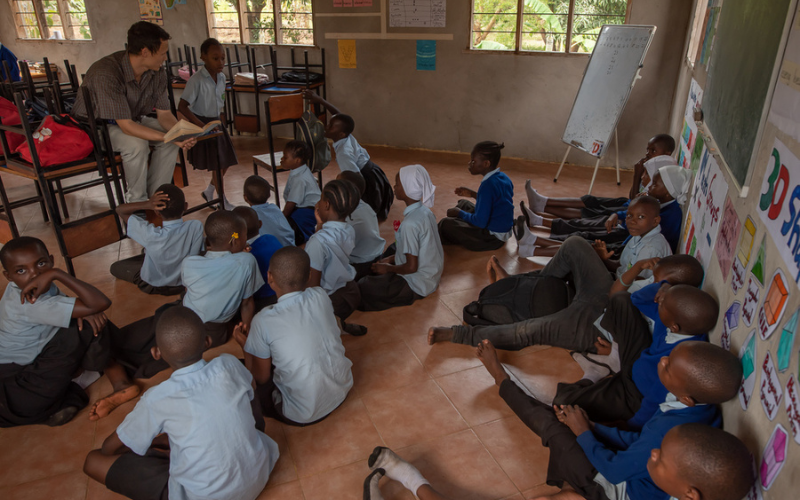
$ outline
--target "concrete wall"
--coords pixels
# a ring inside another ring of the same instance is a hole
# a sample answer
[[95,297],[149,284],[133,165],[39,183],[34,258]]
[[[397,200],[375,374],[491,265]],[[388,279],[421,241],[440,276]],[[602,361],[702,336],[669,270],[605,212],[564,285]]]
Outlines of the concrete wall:
[[[723,405],[724,427],[741,438],[755,456],[759,465],[764,448],[778,422],[789,432],[790,438],[786,465],[770,489],[762,493],[765,500],[782,500],[797,497],[800,485],[800,446],[791,439],[792,432],[783,400],[774,421],[769,420],[759,401],[761,378],[761,365],[767,352],[777,354],[781,330],[800,305],[800,294],[797,287],[790,284],[790,293],[785,313],[776,332],[765,342],[757,338],[756,359],[756,385],[747,411],[742,410],[738,398]],[[749,279],[759,246],[766,233],[765,280],[769,280],[777,268],[789,269],[779,253],[775,242],[768,233],[758,213],[758,207],[763,179],[772,166],[771,155],[776,137],[786,144],[793,153],[800,158],[800,144],[774,124],[767,121],[762,139],[757,147],[758,153],[748,196],[742,197],[726,167],[721,168],[729,187],[728,194],[741,222],[748,216],[752,217],[756,226],[755,242],[745,278],[745,286],[735,295],[730,285],[732,272],[725,280],[715,254],[712,258],[707,270],[703,289],[718,299],[721,309],[718,324],[711,336],[712,343],[720,344],[724,314],[734,300],[744,301],[746,284]],[[676,103],[676,112],[682,114],[684,110],[690,82],[693,76],[703,88],[707,79],[703,67],[689,68],[687,63],[686,75],[675,94],[681,96],[682,103]],[[747,335],[757,327],[756,322],[749,328],[740,321],[740,325],[731,334],[731,351],[738,354]],[[791,374],[798,375],[798,344],[794,344],[789,369],[784,373],[778,374],[783,389]],[[765,287],[761,287],[759,306],[763,304],[766,293]],[[791,179],[789,190],[797,184],[797,179]],[[791,271],[785,274],[791,283],[793,275]],[[681,125],[676,121],[675,133],[683,123],[680,118]],[[781,63],[783,57],[778,57],[777,65]],[[796,99],[800,105],[800,92]],[[696,0],[705,4],[707,0]]]
[[[325,39],[325,32],[380,32],[380,18],[317,17],[315,21],[317,45],[326,48],[330,99],[357,119],[356,135],[362,143],[468,152],[476,142],[489,139],[506,142],[505,155],[558,162],[566,150],[560,139],[589,57],[582,55],[519,55],[468,52],[469,39],[470,1],[448,1],[447,28],[429,31],[453,33],[453,41],[437,41],[437,71],[415,71],[415,40],[357,40],[358,69],[338,69],[337,40]],[[647,138],[667,130],[692,0],[631,0],[629,23],[658,25],[658,30],[644,65],[643,78],[635,87],[619,127],[621,162],[626,169],[643,156]],[[126,27],[139,19],[135,1],[86,0],[94,39],[90,42],[41,42],[17,40],[8,2],[0,1],[0,40],[23,59],[40,60],[45,54],[57,63],[68,57],[82,74],[94,60],[123,47]],[[177,43],[198,46],[208,32],[203,0],[194,0],[164,12],[165,28]],[[343,12],[356,9],[332,9],[330,0],[314,0],[316,12]],[[569,158],[572,163],[594,164],[591,156],[576,152]],[[603,163],[612,166],[613,150]],[[260,49],[259,58],[266,61],[266,50]],[[425,32],[420,28],[397,31]],[[379,0],[371,10],[379,10]]]

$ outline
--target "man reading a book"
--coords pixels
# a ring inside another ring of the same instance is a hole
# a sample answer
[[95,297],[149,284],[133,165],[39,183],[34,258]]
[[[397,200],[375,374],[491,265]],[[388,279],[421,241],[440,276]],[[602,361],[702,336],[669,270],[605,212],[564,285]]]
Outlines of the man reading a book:
[[[155,193],[156,187],[172,182],[178,148],[190,149],[194,144],[194,139],[178,142],[164,142],[164,134],[176,124],[177,120],[170,110],[167,86],[169,82],[168,77],[162,66],[167,57],[170,36],[162,27],[142,21],[132,25],[127,34],[127,50],[116,52],[97,61],[89,68],[82,85],[89,89],[96,116],[107,121],[112,145],[121,155],[127,184],[126,203],[143,202]],[[81,117],[87,115],[83,95],[79,92],[72,112],[72,116]],[[156,117],[148,116],[155,111]]]

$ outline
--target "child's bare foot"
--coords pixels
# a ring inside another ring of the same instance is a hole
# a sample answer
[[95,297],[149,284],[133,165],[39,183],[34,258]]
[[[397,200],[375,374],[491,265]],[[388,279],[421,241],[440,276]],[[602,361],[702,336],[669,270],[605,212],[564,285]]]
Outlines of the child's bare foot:
[[493,256],[487,261],[486,270],[488,276],[490,284],[497,282],[497,276],[494,267],[493,262],[497,257]]
[[476,349],[476,355],[479,358],[495,381],[496,385],[500,386],[502,382],[509,377],[499,360],[495,349],[489,340],[485,339],[479,343]]
[[442,327],[430,327],[428,334],[428,340],[429,346],[439,342],[451,341],[453,336],[453,332],[452,328]]
[[115,392],[108,396],[99,400],[94,404],[89,413],[89,420],[97,420],[106,416],[117,407],[133,399],[139,395],[140,389],[137,385],[132,384]]
[[508,277],[509,273],[503,268],[496,257],[492,256],[490,263],[492,266],[497,280],[503,279]]

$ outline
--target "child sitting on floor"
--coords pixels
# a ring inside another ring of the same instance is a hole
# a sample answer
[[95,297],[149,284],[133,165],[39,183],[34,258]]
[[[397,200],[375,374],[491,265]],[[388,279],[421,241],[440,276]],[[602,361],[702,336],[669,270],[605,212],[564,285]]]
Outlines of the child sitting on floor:
[[256,259],[252,254],[245,252],[247,228],[244,220],[233,212],[220,211],[211,214],[206,221],[205,228],[207,253],[203,256],[189,257],[183,261],[181,272],[183,282],[186,287],[186,294],[183,299],[183,305],[197,313],[206,325],[206,334],[212,338],[212,346],[217,346],[226,342],[233,327],[232,321],[239,311],[242,323],[249,325],[255,313],[254,295],[264,284]]
[[[117,278],[137,285],[141,291],[149,294],[176,295],[182,293],[184,289],[180,277],[180,265],[184,258],[199,254],[203,247],[203,223],[196,220],[183,220],[182,216],[187,206],[183,191],[178,187],[171,184],[164,184],[158,188],[155,194],[148,200],[143,202],[122,204],[116,210],[126,228],[128,237],[144,247],[144,253],[112,264],[110,270],[111,274]],[[158,227],[135,213],[153,209],[162,218],[162,225]]]
[[669,430],[681,424],[698,423],[720,427],[722,422],[719,405],[737,396],[743,369],[736,356],[720,347],[704,342],[683,342],[666,357],[662,357],[657,367],[657,378],[667,391],[640,432],[623,431],[593,422],[581,406],[547,405],[528,395],[508,377],[490,341],[484,341],[475,351],[499,387],[500,395],[523,422],[542,439],[542,443],[550,449],[547,483],[559,487],[565,482],[585,498],[629,498],[633,500],[667,500],[668,496],[654,484],[648,473],[647,465],[652,449],[657,448]]
[[233,334],[244,350],[246,367],[253,373],[257,386],[256,390],[265,416],[275,418],[291,425],[309,425],[325,418],[344,401],[353,384],[350,359],[346,358],[330,299],[325,291],[320,287],[307,288],[310,266],[309,256],[302,250],[292,246],[278,250],[273,257],[268,274],[268,282],[278,296],[276,304],[261,311],[254,318],[249,332],[238,326]]
[[716,428],[700,424],[694,423],[681,425],[671,429],[663,439],[659,449],[652,450],[647,469],[651,479],[659,488],[674,499],[728,500],[744,498],[755,481],[750,452],[741,440],[732,434]]
[[294,230],[294,244],[300,245],[309,239],[316,229],[316,220],[313,209],[320,198],[320,189],[307,164],[310,157],[310,151],[306,143],[298,140],[292,140],[286,144],[280,162],[281,169],[291,170],[284,189],[284,203],[283,213]]
[[[379,225],[375,211],[361,198],[358,205],[346,222],[355,230],[355,246],[350,256],[350,262],[356,271],[355,282],[370,273],[372,264],[376,262],[384,252],[385,240],[381,237]],[[336,179],[348,181],[354,184],[363,197],[365,190],[365,182],[363,176],[356,172],[347,170],[340,173]]]
[[382,169],[371,160],[369,154],[358,142],[352,134],[355,128],[355,123],[352,117],[342,113],[334,106],[312,91],[307,90],[303,92],[303,97],[315,104],[322,104],[332,114],[325,132],[325,137],[332,140],[337,162],[341,171],[350,171],[361,174],[365,181],[365,188],[362,198],[373,210],[380,222],[385,221],[394,200],[391,184]]
[[484,141],[476,145],[472,151],[469,164],[469,174],[482,176],[482,181],[477,192],[465,187],[455,188],[455,195],[474,198],[476,204],[464,199],[460,200],[455,208],[448,209],[447,216],[439,222],[439,230],[442,244],[458,244],[473,252],[500,249],[511,236],[514,223],[513,184],[506,174],[500,171],[498,166],[504,144],[490,141]]
[[444,255],[437,228],[435,217],[430,209],[434,203],[434,187],[426,170],[420,165],[411,165],[401,168],[396,176],[394,189],[396,197],[408,206],[404,211],[404,219],[396,230],[396,242],[394,252],[372,266],[372,275],[362,278],[358,283],[361,293],[361,309],[366,311],[383,310],[393,307],[413,304],[415,300],[428,296],[437,289],[443,271]]
[[208,362],[203,360],[203,353],[211,344],[201,319],[187,307],[176,306],[165,312],[158,322],[153,356],[164,360],[175,370],[170,378],[146,391],[131,412],[117,428],[103,443],[102,448],[91,451],[84,462],[84,473],[114,492],[138,500],[180,499],[253,500],[261,493],[279,456],[277,443],[256,428],[259,424],[254,418],[252,376],[238,359],[226,353]]
[[333,180],[326,184],[315,210],[318,226],[317,232],[313,234],[306,244],[305,250],[309,254],[311,267],[308,287],[322,287],[329,295],[333,305],[334,314],[341,320],[343,330],[352,335],[363,335],[368,332],[365,326],[344,322],[360,304],[361,298],[358,286],[354,280],[356,271],[349,263],[350,254],[355,246],[355,231],[345,221],[356,208],[360,198],[356,187],[348,181]]
[[282,246],[293,246],[295,243],[295,234],[292,227],[277,205],[269,202],[270,193],[273,189],[267,180],[259,176],[254,175],[247,178],[244,184],[243,191],[243,197],[245,202],[256,212],[261,223],[259,231],[260,235],[269,234],[277,238]]
[[[54,260],[41,240],[25,236],[11,239],[0,251],[3,274],[9,282],[0,301],[0,427],[36,424],[58,426],[69,422],[79,410],[87,406],[89,399],[83,388],[72,380],[80,370],[103,372],[107,374],[114,390],[113,394],[98,401],[90,411],[89,418],[95,420],[106,415],[117,406],[137,396],[140,389],[130,381],[125,372],[112,358],[110,326],[103,312],[110,307],[111,301],[96,288],[54,267]],[[67,297],[55,284],[57,280],[77,296]]]
[[276,237],[270,234],[259,234],[261,223],[255,210],[250,207],[237,207],[232,211],[238,215],[246,222],[247,232],[247,244],[249,249],[249,253],[256,259],[260,273],[265,284],[255,292],[254,296],[255,304],[255,310],[258,311],[268,305],[274,304],[277,299],[275,292],[271,289],[268,283],[267,275],[270,265],[270,260],[276,251],[283,247]]
[[708,333],[716,325],[719,307],[714,298],[700,289],[687,285],[671,285],[660,281],[629,295],[623,292],[612,296],[604,315],[598,323],[598,329],[619,345],[618,359],[612,362],[615,373],[588,369],[590,364],[582,363],[585,371],[583,379],[575,383],[559,383],[554,404],[577,404],[587,411],[593,420],[609,422],[626,421],[629,428],[640,429],[658,408],[667,391],[659,380],[657,367],[662,357],[668,356],[676,346],[685,341],[708,341]]

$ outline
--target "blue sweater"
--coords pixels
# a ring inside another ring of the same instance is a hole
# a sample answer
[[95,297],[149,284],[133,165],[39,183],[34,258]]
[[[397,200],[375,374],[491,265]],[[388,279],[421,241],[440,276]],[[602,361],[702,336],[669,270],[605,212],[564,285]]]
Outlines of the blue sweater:
[[627,494],[631,500],[667,500],[669,495],[660,490],[651,479],[646,467],[652,449],[660,448],[662,440],[669,430],[676,426],[688,423],[700,423],[721,428],[721,415],[716,405],[700,405],[663,412],[660,408],[646,424],[640,432],[624,431],[599,424],[595,424],[593,431],[587,431],[578,436],[577,440],[591,463],[609,482],[616,484],[627,482]]
[[643,396],[640,407],[636,414],[627,422],[631,429],[640,429],[656,412],[660,403],[664,401],[668,392],[659,379],[657,369],[658,363],[663,356],[668,356],[677,344],[684,341],[708,341],[707,334],[692,336],[685,336],[671,343],[667,341],[667,327],[662,323],[658,314],[658,305],[654,301],[656,294],[664,281],[644,287],[631,295],[632,303],[639,309],[641,313],[654,322],[652,344],[642,352],[640,356],[634,363],[632,369],[632,378],[637,388]]
[[254,294],[254,298],[267,298],[275,295],[275,293],[267,283],[268,279],[267,274],[269,267],[269,263],[272,256],[278,249],[282,248],[282,246],[276,237],[269,234],[265,234],[260,236],[250,244],[250,252],[255,258],[258,264],[259,270],[263,278],[265,284]]
[[[680,238],[681,228],[683,217],[682,210],[679,204],[674,200],[661,208],[660,213],[661,220],[660,223],[662,235],[663,235],[671,247],[673,254],[676,253]],[[618,218],[622,226],[626,228],[626,224],[627,210],[617,212]],[[625,206],[629,205],[628,201]]]
[[458,217],[476,227],[483,228],[496,233],[506,233],[511,230],[514,221],[513,185],[508,175],[498,171],[482,181],[477,192],[475,209],[474,213],[460,211]]

